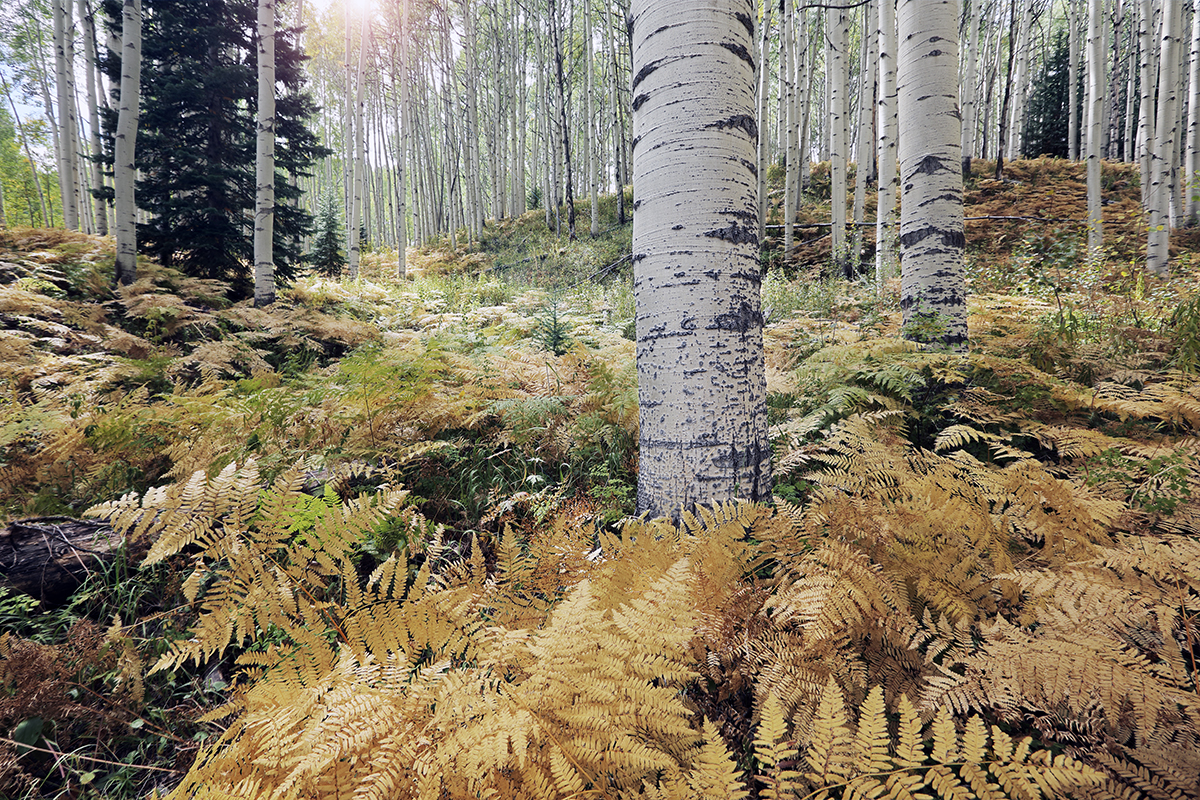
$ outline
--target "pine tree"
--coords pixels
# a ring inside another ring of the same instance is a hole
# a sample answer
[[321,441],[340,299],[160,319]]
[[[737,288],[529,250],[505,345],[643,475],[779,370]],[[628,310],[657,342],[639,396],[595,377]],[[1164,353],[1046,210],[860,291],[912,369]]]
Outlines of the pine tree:
[[[137,186],[137,205],[148,213],[149,221],[138,228],[141,251],[192,276],[228,281],[233,298],[249,297],[252,285],[257,77],[257,10],[255,0],[144,0],[142,99],[137,158],[142,177]],[[312,216],[293,202],[301,192],[295,185],[297,176],[306,175],[313,162],[327,153],[307,125],[318,108],[305,90],[304,57],[296,45],[299,29],[279,29],[276,38],[276,165],[273,249],[278,282],[293,278],[302,255],[296,242],[311,229]],[[108,0],[110,18],[117,5]]]
[[1057,31],[1052,55],[1042,67],[1033,84],[1023,144],[1023,155],[1028,158],[1046,155],[1065,159],[1069,154],[1069,124],[1070,118],[1069,95],[1069,44],[1065,31]]
[[339,275],[347,262],[345,253],[341,249],[342,235],[336,210],[336,205],[332,198],[327,196],[323,199],[316,224],[316,233],[312,248],[306,260],[315,271],[327,277],[335,277]]

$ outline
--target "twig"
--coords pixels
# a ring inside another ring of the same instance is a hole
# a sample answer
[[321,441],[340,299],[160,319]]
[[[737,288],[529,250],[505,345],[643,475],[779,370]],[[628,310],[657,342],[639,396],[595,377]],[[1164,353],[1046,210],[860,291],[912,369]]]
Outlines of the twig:
[[1012,220],[1042,222],[1059,222],[1086,225],[1088,221],[1065,218],[1047,218],[1027,216],[977,216],[973,217],[965,217],[963,221],[992,220]]
[[59,759],[76,758],[90,762],[120,767],[129,767],[137,769],[164,772],[175,774],[181,774],[180,770],[171,769],[147,765],[134,764],[119,762],[71,753],[60,753],[54,750],[35,746],[16,741],[0,735],[0,741],[26,749],[50,754]]

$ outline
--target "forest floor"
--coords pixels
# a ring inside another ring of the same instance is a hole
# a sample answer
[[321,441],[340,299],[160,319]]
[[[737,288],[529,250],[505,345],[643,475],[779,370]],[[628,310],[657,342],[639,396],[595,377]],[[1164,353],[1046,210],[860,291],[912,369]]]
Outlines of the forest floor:
[[[239,621],[222,641],[196,634],[217,611],[210,593],[233,558],[204,537],[223,526],[265,535],[269,501],[289,509],[272,547],[281,564],[307,560],[325,514],[389,492],[395,504],[357,528],[345,556],[361,576],[403,554],[417,579],[438,571],[448,592],[460,568],[508,589],[487,618],[514,631],[550,626],[550,609],[595,569],[580,554],[610,550],[646,528],[627,523],[636,496],[637,405],[629,225],[617,225],[614,197],[601,200],[601,236],[589,238],[585,202],[576,239],[553,235],[541,210],[489,225],[481,241],[452,251],[445,242],[409,252],[407,277],[396,279],[396,253],[368,253],[359,283],[305,276],[267,310],[225,300],[223,287],[142,261],[137,284],[112,292],[113,241],[55,230],[0,230],[0,519],[33,518],[111,516],[123,540],[114,559],[78,554],[80,585],[53,604],[0,586],[0,797],[136,797],[177,784],[205,744],[230,735],[230,717],[200,718],[232,698],[243,655],[256,665],[297,641],[285,619]],[[1200,796],[1200,228],[1173,233],[1171,278],[1146,276],[1136,168],[1106,164],[1106,254],[1103,264],[1086,263],[1083,165],[1043,159],[1008,164],[1004,181],[990,179],[991,163],[977,161],[966,194],[971,352],[966,358],[931,352],[899,338],[898,277],[881,287],[829,275],[829,238],[802,227],[792,259],[783,259],[776,227],[764,245],[767,372],[777,511],[745,522],[743,553],[719,599],[707,598],[684,664],[695,678],[680,691],[690,710],[715,724],[738,769],[765,785],[770,760],[760,743],[768,697],[780,702],[794,758],[829,744],[830,730],[866,730],[870,687],[882,684],[890,714],[907,695],[927,723],[940,708],[980,715],[992,728],[994,762],[1003,736],[1030,737],[1032,751],[1079,759],[1114,796]],[[249,510],[232,523],[219,495],[203,509],[156,486],[247,480]],[[504,614],[517,549],[558,578],[538,585],[536,611]],[[828,171],[818,167],[799,222],[828,220]],[[185,538],[165,521],[181,507],[216,521]],[[842,786],[848,774],[813,769],[796,786]],[[312,577],[347,603],[345,572]],[[830,599],[831,586],[852,597],[848,608]],[[246,587],[220,601],[249,604]],[[10,526],[0,562],[16,551]],[[285,478],[296,491],[264,488]]]

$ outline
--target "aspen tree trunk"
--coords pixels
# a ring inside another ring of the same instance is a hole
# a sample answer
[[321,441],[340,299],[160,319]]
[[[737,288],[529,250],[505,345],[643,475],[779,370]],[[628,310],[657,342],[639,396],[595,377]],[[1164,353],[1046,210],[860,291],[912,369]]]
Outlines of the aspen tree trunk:
[[124,0],[122,19],[121,72],[117,125],[114,140],[114,189],[115,197],[114,220],[116,235],[115,279],[118,285],[129,285],[137,279],[137,247],[135,183],[137,173],[135,162],[140,96],[141,41],[142,10],[141,0]]
[[55,77],[58,105],[59,144],[58,163],[60,194],[65,228],[79,230],[77,166],[75,145],[77,122],[74,111],[73,83],[72,79],[73,65],[68,63],[67,29],[70,22],[70,9],[69,0],[53,0],[52,11],[55,60]]
[[1159,51],[1158,105],[1153,148],[1151,154],[1151,180],[1148,197],[1149,208],[1147,270],[1163,277],[1169,273],[1169,246],[1172,153],[1176,130],[1179,123],[1176,111],[1177,69],[1179,9],[1174,2],[1166,2],[1163,8],[1161,43]]
[[[483,208],[483,192],[480,180],[482,174],[480,167],[477,80],[466,80],[466,150],[465,157],[467,162],[466,177],[466,197],[468,212],[468,228],[476,233],[481,233],[485,216]],[[473,76],[478,74],[474,12],[471,6],[470,0],[463,0],[461,5],[464,23],[464,40],[463,47],[468,73]]]
[[[626,224],[626,214],[622,176],[622,167],[624,144],[618,132],[622,130],[619,105],[620,93],[618,83],[620,79],[621,71],[618,64],[611,9],[611,4],[607,1],[603,3],[605,13],[607,43],[612,72],[610,86],[610,100],[612,121],[615,182],[618,225]],[[763,221],[761,199],[760,201],[760,240],[762,232],[761,227]],[[764,169],[761,159],[759,165],[761,174]],[[760,188],[765,178],[765,173],[760,178]]]
[[1101,121],[1104,92],[1104,77],[1105,61],[1102,50],[1102,9],[1099,2],[1089,2],[1087,49],[1088,84],[1087,101],[1087,194],[1088,216],[1088,255],[1090,264],[1099,264],[1103,257],[1103,226],[1101,196]]
[[1200,8],[1195,8],[1193,15],[1189,61],[1190,76],[1188,98],[1188,116],[1187,157],[1185,175],[1186,199],[1186,225],[1192,226],[1200,222]]
[[274,0],[258,0],[257,17],[258,59],[255,222],[253,240],[254,266],[254,306],[261,307],[272,304],[275,300],[273,245],[275,191],[275,7]]
[[779,105],[780,123],[783,129],[781,144],[784,153],[785,179],[782,207],[784,230],[784,258],[789,258],[792,252],[796,208],[794,204],[795,184],[798,174],[797,164],[798,146],[797,114],[793,57],[796,45],[794,4],[788,0],[783,0],[781,7],[779,82],[780,92]]
[[1013,88],[1014,76],[1017,0],[1012,0],[1009,24],[1007,67],[1003,97],[999,114],[999,128],[996,144],[996,166],[994,176],[994,180],[1001,180],[1003,176],[1003,167],[1008,138],[1009,111]]
[[1124,132],[1120,157],[1122,162],[1130,162],[1134,160],[1136,147],[1135,108],[1137,100],[1136,83],[1139,71],[1134,66],[1136,61],[1140,61],[1140,53],[1137,49],[1137,35],[1136,31],[1138,15],[1135,7],[1132,11],[1132,19],[1129,26],[1129,54],[1127,58],[1125,73],[1125,97]]
[[984,0],[968,0],[969,6],[967,30],[968,34],[962,84],[963,99],[962,106],[963,128],[962,145],[962,167],[964,178],[970,175],[972,158],[975,146],[977,97],[977,66],[982,15],[981,6]]
[[1141,91],[1137,140],[1137,150],[1139,160],[1143,205],[1148,211],[1151,177],[1151,148],[1155,137],[1154,124],[1155,71],[1153,56],[1154,13],[1151,0],[1141,0],[1139,8],[1140,76]]
[[1030,36],[1033,14],[1032,3],[1027,0],[1022,0],[1023,8],[1018,16],[1017,29],[1018,33],[1016,54],[1016,72],[1014,77],[1011,116],[1009,123],[1008,157],[1010,161],[1021,157],[1025,120],[1026,101],[1028,90],[1028,69],[1030,45]]
[[527,180],[526,173],[528,119],[527,114],[527,101],[528,93],[526,87],[527,57],[524,31],[527,26],[527,19],[519,32],[519,43],[513,43],[519,61],[514,77],[514,92],[518,98],[517,116],[518,126],[518,135],[516,140],[514,157],[516,172],[515,181],[518,211],[523,214],[528,208]]
[[400,96],[396,119],[397,130],[396,137],[398,152],[395,157],[397,166],[397,249],[398,253],[397,278],[402,279],[406,277],[406,254],[408,243],[406,164],[406,156],[408,149],[409,115],[409,40],[410,36],[409,9],[409,0],[399,0],[401,4],[400,57],[401,62],[398,77],[400,84]]
[[895,0],[879,0],[877,37],[879,41],[879,60],[878,137],[877,154],[879,170],[877,220],[876,281],[879,287],[896,272],[898,249],[897,211],[898,169],[897,141],[898,135],[896,54],[898,45]]
[[574,202],[574,188],[568,117],[565,98],[566,84],[564,69],[564,55],[562,37],[559,25],[561,21],[557,12],[555,0],[550,0],[550,25],[554,54],[556,85],[556,99],[559,121],[559,131],[563,160],[568,221],[568,237],[574,240],[576,232],[576,212]]
[[1068,152],[1070,161],[1078,161],[1080,155],[1078,79],[1079,49],[1077,0],[1067,0],[1068,68]]
[[804,56],[803,91],[800,110],[800,142],[799,146],[800,158],[799,168],[800,172],[796,190],[795,206],[799,207],[811,176],[810,139],[810,120],[814,94],[818,87],[813,79],[816,56],[814,48],[816,42],[820,37],[811,34],[807,19],[802,14],[801,19],[805,33],[803,52]]
[[349,280],[358,281],[361,255],[360,226],[363,213],[363,179],[365,134],[363,121],[364,117],[364,79],[366,54],[370,29],[368,14],[364,11],[358,61],[354,76],[354,94],[347,96],[347,103],[353,96],[353,104],[350,116],[352,122],[350,134],[353,138],[353,156],[351,164],[351,200],[347,226],[347,243]]
[[[1125,64],[1122,51],[1123,45],[1121,34],[1125,12],[1123,0],[1115,0],[1111,33],[1110,48],[1113,54],[1111,76],[1104,79],[1106,90],[1106,101],[1104,107],[1104,113],[1106,117],[1106,124],[1104,157],[1110,160],[1116,160],[1120,135],[1120,105],[1119,78],[1120,70]],[[1109,29],[1105,26],[1106,36]]]
[[585,142],[591,213],[590,236],[595,237],[600,234],[599,217],[599,199],[595,165],[597,150],[595,141],[594,74],[594,58],[592,38],[593,33],[590,0],[584,0],[584,30],[586,79],[585,83],[586,101],[586,112],[585,129],[587,134]]
[[770,453],[766,412],[754,161],[756,138],[753,44],[751,30],[752,0],[715,0],[698,7],[689,0],[633,0],[631,15],[633,46],[633,108],[635,212],[633,238],[637,316],[640,426],[638,513],[675,516],[693,506],[738,498],[765,500],[771,496]]
[[[85,59],[86,78],[85,82],[88,107],[88,124],[90,136],[90,161],[91,185],[98,195],[105,185],[101,161],[103,151],[99,117],[97,91],[97,48],[95,29],[94,13],[90,12],[84,0],[78,0],[78,14],[83,30],[83,43]],[[92,200],[97,235],[108,236],[107,204],[102,196],[94,196]]]
[[850,251],[854,276],[858,275],[863,267],[864,216],[867,184],[873,179],[874,165],[872,155],[875,149],[874,109],[876,101],[877,72],[867,66],[877,63],[878,46],[872,21],[877,18],[875,11],[875,0],[871,0],[863,8],[861,76],[856,162],[856,178],[853,202],[853,218],[854,226]]
[[757,153],[758,209],[759,224],[758,233],[760,241],[765,237],[765,229],[769,200],[767,192],[767,173],[769,165],[769,138],[762,133],[769,129],[769,101],[770,87],[769,64],[769,38],[773,0],[762,0],[762,16],[760,30],[759,57],[757,66],[758,74],[757,86],[758,90],[758,112],[757,123],[760,134],[758,138]]
[[846,112],[846,98],[848,63],[846,52],[848,18],[844,9],[830,7],[827,11],[827,76],[829,104],[829,131],[831,175],[832,218],[831,222],[832,254],[835,271],[850,278],[846,233],[847,169],[847,138],[848,124]]
[[932,343],[951,351],[965,352],[967,347],[966,293],[963,260],[964,249],[963,188],[961,165],[961,129],[958,98],[958,0],[900,0],[898,11],[898,93],[901,128],[899,143],[900,174],[903,191],[901,202],[902,289],[901,300],[906,338]]

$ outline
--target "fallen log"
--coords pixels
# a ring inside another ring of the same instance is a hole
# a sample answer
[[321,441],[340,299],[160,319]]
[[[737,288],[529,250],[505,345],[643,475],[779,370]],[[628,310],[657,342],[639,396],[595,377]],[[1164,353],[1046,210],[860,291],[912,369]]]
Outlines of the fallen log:
[[92,572],[115,558],[124,541],[107,523],[61,516],[52,516],[9,521],[0,531],[0,581],[14,589],[41,600],[44,608],[62,604]]

